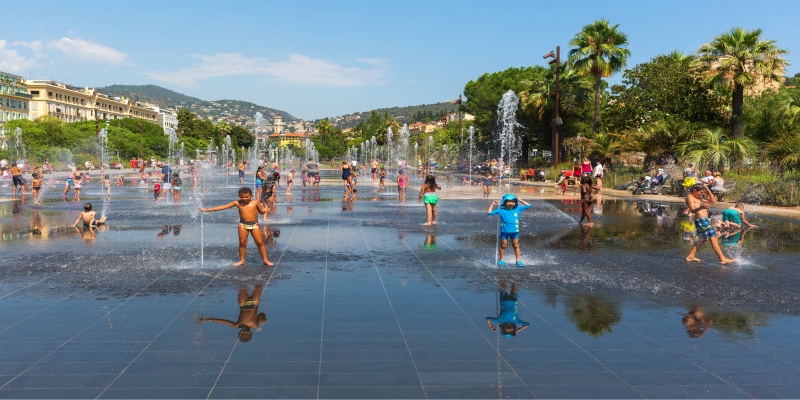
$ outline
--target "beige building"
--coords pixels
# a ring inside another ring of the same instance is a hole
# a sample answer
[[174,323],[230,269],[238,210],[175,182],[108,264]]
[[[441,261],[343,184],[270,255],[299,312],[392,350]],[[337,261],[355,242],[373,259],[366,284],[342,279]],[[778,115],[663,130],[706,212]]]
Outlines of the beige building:
[[123,97],[112,97],[87,88],[82,89],[58,82],[46,80],[27,80],[26,83],[31,97],[29,117],[32,121],[43,116],[52,116],[58,118],[67,123],[90,120],[100,120],[126,118],[137,118],[157,123],[158,112]]
[[4,125],[6,122],[18,119],[28,119],[31,97],[22,77],[0,71],[0,125]]

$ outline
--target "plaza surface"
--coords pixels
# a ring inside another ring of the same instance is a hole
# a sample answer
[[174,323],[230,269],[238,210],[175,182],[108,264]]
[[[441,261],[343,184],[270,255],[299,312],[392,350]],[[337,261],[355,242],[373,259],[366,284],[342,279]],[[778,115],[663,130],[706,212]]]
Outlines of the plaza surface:
[[[413,183],[407,204],[398,205],[395,184],[384,191],[362,176],[356,201],[343,202],[341,183],[335,172],[326,172],[320,190],[296,186],[290,198],[278,189],[279,209],[262,228],[269,232],[268,254],[275,267],[263,267],[250,239],[245,267],[231,267],[237,256],[236,210],[199,214],[197,207],[224,204],[237,198],[238,179],[217,172],[208,174],[195,192],[186,178],[182,202],[152,200],[151,185],[113,187],[111,201],[104,203],[99,183],[86,185],[83,198],[108,213],[108,226],[94,233],[71,227],[84,203],[61,200],[61,186],[46,189],[44,205],[34,206],[31,199],[0,202],[0,398],[800,398],[800,317],[798,224],[792,218],[755,213],[747,217],[759,227],[726,244],[723,251],[743,262],[720,268],[707,244],[698,255],[708,262],[689,265],[683,260],[691,247],[692,223],[682,218],[682,205],[644,196],[633,200],[604,195],[594,207],[596,227],[581,227],[577,222],[580,212],[577,195],[555,196],[551,185],[502,187],[534,205],[522,215],[520,244],[526,268],[495,267],[497,220],[485,214],[490,201],[482,199],[479,187],[442,187],[437,226],[423,228],[424,207],[417,203],[418,180]],[[531,324],[512,338],[490,331],[485,318],[498,316],[503,288],[518,287],[518,318]],[[249,294],[263,285],[258,311],[266,315],[248,342],[239,339],[239,329],[220,322],[238,320],[240,293]],[[689,325],[704,327],[699,335]]]

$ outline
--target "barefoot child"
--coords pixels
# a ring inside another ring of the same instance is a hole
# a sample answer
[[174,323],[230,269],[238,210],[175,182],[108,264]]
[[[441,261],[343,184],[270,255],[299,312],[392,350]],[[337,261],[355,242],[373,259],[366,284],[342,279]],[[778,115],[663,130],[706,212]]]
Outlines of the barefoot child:
[[410,179],[407,174],[405,174],[404,170],[399,170],[397,179],[398,191],[398,197],[399,203],[405,203],[406,199],[406,189],[410,182]]
[[[496,200],[491,203],[487,211],[487,215],[499,215],[501,220],[500,243],[498,250],[498,266],[505,266],[504,253],[509,241],[510,241],[515,255],[517,267],[524,267],[524,263],[520,259],[519,236],[519,218],[523,210],[531,208],[530,204],[512,194],[505,194],[502,199],[502,203]],[[493,206],[502,205],[494,211]]]
[[419,195],[419,202],[424,202],[426,209],[427,221],[421,225],[429,225],[436,224],[437,213],[436,210],[436,206],[438,199],[435,193],[437,189],[441,190],[441,187],[436,184],[435,176],[431,175],[427,175],[425,181],[420,190]]
[[40,204],[40,200],[41,200],[40,196],[42,185],[46,184],[54,188],[56,186],[46,183],[44,180],[41,173],[37,174],[34,174],[31,183],[34,202],[34,206]]
[[96,214],[91,203],[86,203],[84,206],[84,211],[80,213],[80,215],[73,225],[77,227],[82,220],[84,227],[93,227],[99,225],[104,224],[106,220],[106,216],[102,216],[99,220],[95,220]]
[[708,205],[716,203],[716,197],[706,185],[702,184],[697,184],[691,187],[689,194],[686,199],[686,203],[689,211],[693,217],[697,239],[686,259],[687,262],[700,262],[701,260],[696,257],[697,250],[708,240],[710,240],[712,248],[718,257],[722,265],[735,262],[735,260],[725,257],[721,250],[716,233],[710,223],[708,212]]
[[248,233],[252,236],[254,241],[263,260],[264,265],[269,266],[275,265],[269,261],[267,257],[266,249],[263,242],[262,234],[258,224],[258,214],[266,214],[267,210],[263,208],[258,200],[253,199],[252,190],[248,187],[244,187],[238,190],[239,200],[230,202],[230,203],[210,208],[200,208],[200,212],[217,211],[237,207],[239,212],[240,220],[238,225],[239,243],[239,261],[233,265],[238,266],[245,264],[247,239]]

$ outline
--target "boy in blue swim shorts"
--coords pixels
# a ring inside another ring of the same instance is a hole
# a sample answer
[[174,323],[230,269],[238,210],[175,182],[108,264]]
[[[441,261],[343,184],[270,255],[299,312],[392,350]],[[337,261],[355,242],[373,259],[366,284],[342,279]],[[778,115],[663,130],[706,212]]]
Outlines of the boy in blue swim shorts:
[[524,263],[520,260],[519,235],[519,218],[523,210],[531,208],[530,204],[512,194],[506,194],[502,198],[502,206],[494,210],[494,206],[501,204],[501,202],[496,200],[491,203],[487,212],[488,215],[499,215],[501,220],[500,245],[498,251],[498,266],[505,266],[504,256],[506,247],[510,241],[515,253],[517,267],[524,267]]
[[709,241],[713,250],[718,257],[722,265],[736,262],[736,260],[730,259],[723,254],[718,242],[718,238],[713,228],[710,224],[708,210],[709,205],[716,203],[716,197],[706,185],[702,184],[696,184],[690,188],[686,200],[689,215],[693,218],[697,238],[689,254],[686,258],[686,262],[698,262],[702,261],[696,255],[698,251],[706,241]]

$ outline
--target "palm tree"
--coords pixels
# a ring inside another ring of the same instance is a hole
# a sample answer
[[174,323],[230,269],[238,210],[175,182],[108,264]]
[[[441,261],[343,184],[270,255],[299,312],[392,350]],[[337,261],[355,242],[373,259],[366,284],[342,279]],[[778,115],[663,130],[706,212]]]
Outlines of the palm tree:
[[723,171],[726,165],[738,161],[742,161],[756,153],[756,146],[754,142],[748,138],[729,138],[721,127],[713,130],[709,129],[702,129],[693,139],[682,142],[676,146],[676,150],[682,158],[696,162],[698,166],[705,165],[714,170]]
[[568,44],[575,47],[569,51],[568,65],[580,74],[593,76],[595,83],[595,97],[593,131],[598,133],[600,124],[600,114],[602,79],[622,70],[625,66],[631,51],[623,47],[628,44],[626,35],[618,30],[619,25],[610,26],[607,20],[601,19],[583,27],[582,31],[575,36]]
[[800,168],[800,136],[793,134],[785,134],[780,136],[766,145],[764,152],[764,158],[770,160],[774,160],[780,170],[793,169]]
[[332,125],[328,119],[323,119],[317,124],[316,128],[322,137],[322,144],[324,147],[326,136],[330,134],[332,130]]
[[743,138],[742,123],[742,109],[744,101],[744,88],[758,85],[782,81],[781,75],[788,63],[781,55],[788,54],[787,50],[777,48],[774,40],[763,41],[761,37],[762,29],[746,31],[740,27],[735,27],[728,32],[715,37],[711,43],[703,45],[697,50],[699,65],[706,74],[709,82],[732,90],[731,115],[731,128],[734,138]]

